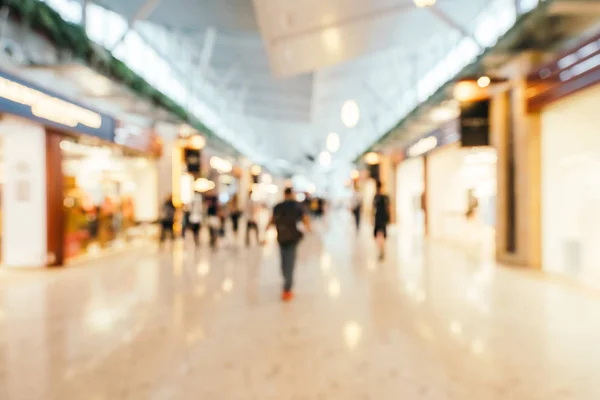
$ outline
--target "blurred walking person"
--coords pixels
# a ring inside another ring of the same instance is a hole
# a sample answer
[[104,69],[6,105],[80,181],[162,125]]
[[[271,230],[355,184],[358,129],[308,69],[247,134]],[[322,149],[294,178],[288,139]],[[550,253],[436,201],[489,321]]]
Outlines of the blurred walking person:
[[257,244],[261,243],[258,225],[259,214],[260,208],[258,204],[252,199],[253,193],[251,190],[248,197],[246,207],[246,217],[247,221],[246,234],[246,246],[249,247],[250,245],[250,238],[251,232],[254,232]]
[[238,237],[239,227],[239,223],[242,213],[239,208],[239,203],[238,196],[236,193],[232,198],[229,210],[230,212],[230,216],[231,220],[234,239],[234,243],[237,243]]
[[351,200],[352,204],[351,205],[351,210],[354,217],[357,232],[360,232],[360,228],[362,209],[362,197],[359,190],[355,187],[352,199]]
[[376,240],[378,248],[380,261],[383,261],[385,257],[385,244],[387,237],[387,227],[390,221],[391,216],[390,209],[390,202],[389,198],[383,191],[382,183],[379,180],[376,185],[377,189],[377,192],[374,198],[373,208],[374,210],[374,236]]
[[212,249],[216,249],[220,232],[221,226],[221,216],[218,197],[216,193],[213,193],[206,196],[205,199],[207,206],[207,216],[209,229],[210,241],[210,246]]
[[203,199],[201,193],[195,192],[191,203],[189,212],[188,221],[189,227],[193,234],[194,242],[196,247],[200,246],[200,235],[204,210],[203,205]]
[[174,227],[176,212],[176,208],[174,204],[172,195],[169,195],[164,202],[161,209],[161,213],[160,222],[161,226],[160,237],[160,243],[163,244],[168,236],[170,236],[171,240],[175,239],[174,231]]
[[273,215],[269,226],[275,226],[277,233],[277,237],[280,249],[282,275],[284,282],[282,296],[282,301],[289,301],[293,299],[293,283],[295,266],[297,254],[297,248],[303,237],[303,233],[298,229],[298,224],[302,222],[306,231],[310,233],[311,229],[310,221],[301,204],[297,202],[291,188],[286,188],[284,194],[284,201],[276,205],[273,210]]

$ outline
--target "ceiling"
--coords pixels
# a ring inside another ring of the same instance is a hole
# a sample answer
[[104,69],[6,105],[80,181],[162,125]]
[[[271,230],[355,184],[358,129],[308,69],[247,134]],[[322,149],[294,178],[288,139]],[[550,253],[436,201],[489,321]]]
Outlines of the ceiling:
[[[101,0],[100,4],[124,16],[137,31],[161,26],[166,34],[174,34],[189,40],[197,51],[198,65],[207,62],[204,78],[211,84],[219,101],[207,99],[208,103],[227,107],[225,124],[230,122],[237,138],[252,149],[251,158],[274,170],[284,173],[322,171],[317,165],[318,155],[324,149],[328,132],[337,132],[341,138],[341,147],[333,157],[332,166],[347,164],[398,121],[402,99],[419,78],[463,35],[469,35],[469,28],[489,0],[438,0],[435,8],[417,8],[411,0],[171,0]],[[354,99],[359,106],[361,118],[357,126],[350,130],[341,123],[340,114],[343,102]]]

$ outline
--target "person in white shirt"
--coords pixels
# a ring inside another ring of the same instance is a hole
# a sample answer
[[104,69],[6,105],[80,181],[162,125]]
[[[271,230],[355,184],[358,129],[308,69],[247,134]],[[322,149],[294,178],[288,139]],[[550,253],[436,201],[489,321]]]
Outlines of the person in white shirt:
[[190,206],[190,210],[189,221],[190,227],[193,233],[194,241],[196,246],[200,246],[200,233],[203,216],[203,201],[201,193],[196,192],[193,197],[192,202]]
[[259,213],[260,209],[259,205],[252,199],[252,192],[250,192],[247,200],[246,209],[247,228],[246,231],[246,246],[250,246],[250,237],[251,231],[254,231],[257,243],[260,243],[260,238],[258,226]]

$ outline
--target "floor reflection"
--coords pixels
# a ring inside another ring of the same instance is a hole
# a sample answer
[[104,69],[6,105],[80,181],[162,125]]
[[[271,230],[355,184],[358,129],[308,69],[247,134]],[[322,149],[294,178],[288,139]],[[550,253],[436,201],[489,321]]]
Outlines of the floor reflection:
[[600,350],[591,345],[600,334],[600,297],[522,271],[500,268],[483,257],[475,257],[446,244],[431,243],[396,232],[389,240],[388,260],[378,263],[368,225],[357,235],[347,214],[341,213],[317,224],[316,233],[308,236],[302,245],[297,270],[297,299],[288,305],[279,303],[281,284],[277,246],[243,248],[230,240],[214,253],[204,246],[195,250],[191,243],[176,243],[164,250],[146,249],[63,271],[0,271],[0,399],[224,399],[461,399],[600,399],[594,372],[600,367]]

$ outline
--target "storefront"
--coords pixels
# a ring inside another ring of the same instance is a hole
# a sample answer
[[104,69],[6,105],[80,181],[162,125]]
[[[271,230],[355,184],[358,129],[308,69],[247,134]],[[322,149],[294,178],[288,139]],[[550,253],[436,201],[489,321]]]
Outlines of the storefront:
[[104,250],[111,250],[138,243],[152,236],[151,224],[158,219],[157,212],[158,208],[157,167],[152,159],[129,153],[120,148],[106,145],[86,145],[67,138],[61,141],[63,176],[64,174],[65,258],[70,259],[84,255],[94,255]]
[[538,70],[529,83],[537,94],[529,99],[529,111],[533,114],[539,113],[541,124],[541,191],[542,201],[541,220],[542,268],[546,271],[567,275],[591,286],[600,287],[600,266],[597,255],[600,243],[600,115],[597,108],[600,103],[600,37],[596,37]]
[[466,148],[457,143],[453,143],[431,153],[428,157],[428,201],[427,208],[429,216],[429,237],[456,244],[470,246],[483,246],[488,249],[490,253],[494,250],[497,179],[497,153],[492,147]]
[[413,237],[422,237],[426,235],[431,238],[470,247],[485,248],[491,254],[494,248],[497,175],[497,155],[495,149],[487,145],[474,146],[463,139],[462,130],[466,132],[465,138],[470,135],[469,127],[462,127],[464,118],[451,122],[413,142],[404,152],[404,161],[399,164],[397,172],[397,210],[402,232]]
[[152,167],[157,150],[155,136],[118,125],[113,118],[82,106],[12,75],[0,71],[0,134],[3,176],[2,187],[2,264],[11,267],[38,267],[48,265],[61,265],[70,258],[81,255],[93,249],[109,248],[121,238],[129,234],[129,228],[141,222],[152,222],[156,217],[156,174]]
[[423,206],[423,202],[425,190],[425,159],[422,155],[417,157],[409,158],[398,165],[397,170],[397,188],[396,199],[398,221],[401,223],[401,234],[404,236],[415,237],[419,238],[425,236],[425,211]]

